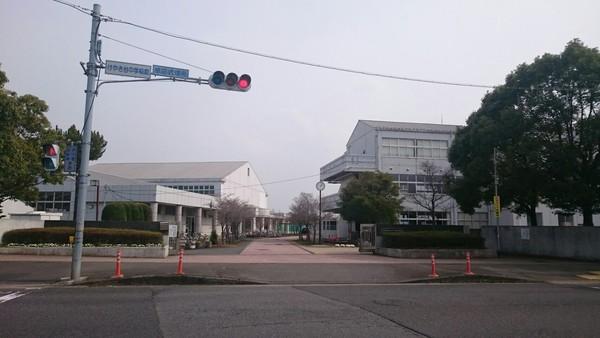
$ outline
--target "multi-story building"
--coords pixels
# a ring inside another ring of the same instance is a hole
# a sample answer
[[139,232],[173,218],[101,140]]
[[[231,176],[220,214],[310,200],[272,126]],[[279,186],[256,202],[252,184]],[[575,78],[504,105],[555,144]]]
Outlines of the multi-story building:
[[[424,224],[431,223],[430,206],[420,199],[430,194],[433,190],[443,195],[443,190],[435,187],[442,187],[442,175],[451,168],[447,158],[448,150],[453,141],[459,126],[452,125],[359,120],[347,143],[345,153],[322,167],[320,171],[321,180],[339,184],[343,187],[358,173],[368,171],[376,171],[391,174],[399,185],[401,195],[403,199],[403,210],[399,216],[400,224]],[[453,199],[446,195],[439,198],[435,211],[436,224],[468,225],[473,228],[478,228],[484,225],[495,224],[496,220],[491,207],[484,205],[473,214],[463,213]],[[581,215],[564,214],[541,204],[538,211],[538,224],[549,225],[575,225],[581,222]],[[512,213],[504,208],[498,221],[503,225],[528,225],[527,218]],[[334,212],[337,208],[338,196],[335,194],[324,197],[324,210]],[[337,234],[343,236],[350,230],[346,222],[338,217],[338,229],[341,223],[343,228],[337,230]]]

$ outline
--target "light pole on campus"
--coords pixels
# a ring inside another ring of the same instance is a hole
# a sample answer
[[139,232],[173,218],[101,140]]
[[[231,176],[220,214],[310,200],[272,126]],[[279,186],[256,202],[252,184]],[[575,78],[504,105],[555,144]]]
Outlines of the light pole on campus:
[[319,244],[321,244],[322,240],[322,234],[321,236],[322,228],[322,191],[325,187],[325,183],[322,181],[320,181],[316,183],[316,188],[319,192]]

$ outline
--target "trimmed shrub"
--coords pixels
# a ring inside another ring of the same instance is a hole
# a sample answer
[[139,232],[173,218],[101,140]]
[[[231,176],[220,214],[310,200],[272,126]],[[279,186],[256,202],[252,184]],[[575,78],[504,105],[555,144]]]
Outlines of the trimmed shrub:
[[218,242],[218,236],[216,232],[216,230],[212,230],[210,237],[210,242],[214,245],[216,245]]
[[102,216],[102,220],[111,221],[151,221],[151,212],[150,208],[147,204],[139,202],[111,202],[103,209]]
[[431,248],[440,249],[481,249],[485,248],[483,238],[462,233],[450,231],[413,231],[409,232],[396,232],[383,234],[383,247],[389,248],[406,249],[427,249]]
[[[86,228],[84,231],[84,244],[100,245],[101,244],[162,244],[162,234],[157,232],[122,229]],[[4,244],[12,243],[23,244],[41,244],[46,243],[65,244],[69,244],[69,236],[74,236],[75,230],[71,227],[57,227],[53,228],[20,229],[9,231],[4,234],[2,239]]]

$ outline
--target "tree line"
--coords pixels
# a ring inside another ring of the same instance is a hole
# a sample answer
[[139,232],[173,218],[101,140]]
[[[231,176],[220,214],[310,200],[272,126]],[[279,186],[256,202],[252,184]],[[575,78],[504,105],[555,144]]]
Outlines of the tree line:
[[545,54],[537,58],[530,64],[521,64],[507,76],[504,84],[485,95],[480,108],[469,116],[466,127],[459,129],[449,152],[449,161],[459,174],[451,181],[449,192],[457,201],[464,212],[471,212],[482,203],[490,201],[494,193],[493,154],[496,148],[498,188],[503,203],[516,213],[528,215],[532,225],[537,225],[536,208],[540,202],[568,213],[580,212],[583,216],[583,226],[593,226],[592,215],[600,211],[600,56],[597,48],[586,47],[580,40],[575,39],[567,44],[561,54]]

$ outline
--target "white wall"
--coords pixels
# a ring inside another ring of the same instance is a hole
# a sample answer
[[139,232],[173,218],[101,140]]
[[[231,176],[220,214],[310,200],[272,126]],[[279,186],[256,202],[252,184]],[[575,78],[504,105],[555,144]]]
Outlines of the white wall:
[[376,133],[375,129],[367,125],[363,122],[359,121],[354,130],[346,146],[347,150],[345,154],[356,155],[364,155],[375,156],[377,151],[376,146]]
[[2,203],[1,206],[2,211],[2,215],[7,215],[5,216],[10,217],[10,215],[8,214],[15,213],[22,213],[29,212],[34,210],[33,208],[20,201],[11,200],[7,200]]
[[8,231],[18,229],[43,228],[45,220],[59,220],[61,216],[61,213],[54,213],[32,212],[33,213],[17,214],[12,214],[10,218],[4,218],[0,219],[0,242],[1,242],[3,234]]
[[257,176],[254,170],[248,162],[227,176],[225,177],[221,192],[222,197],[230,196],[239,198],[249,204],[259,208],[268,209],[268,204],[266,192],[260,180]]

